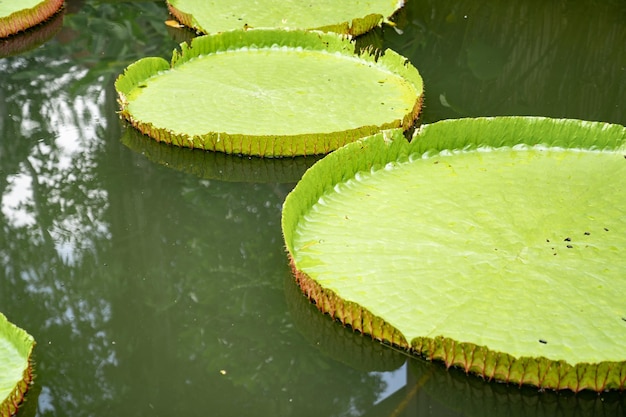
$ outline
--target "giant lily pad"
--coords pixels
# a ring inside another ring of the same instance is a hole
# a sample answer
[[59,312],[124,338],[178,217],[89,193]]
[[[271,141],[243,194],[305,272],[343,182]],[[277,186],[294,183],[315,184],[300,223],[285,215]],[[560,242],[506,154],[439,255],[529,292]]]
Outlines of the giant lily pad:
[[338,33],[356,35],[362,34],[385,21],[404,5],[404,0],[379,0],[340,2],[332,0],[319,0],[315,2],[289,2],[277,0],[232,2],[228,1],[183,0],[168,0],[167,4],[172,14],[182,23],[204,33],[217,33],[236,29],[253,28],[271,28],[333,31]]
[[60,0],[6,0],[0,2],[0,38],[9,36],[25,30],[31,27],[35,26],[48,19],[62,8],[64,1]]
[[5,316],[0,313],[0,417],[10,416],[16,413],[17,408],[29,386],[32,379],[32,375],[30,362],[30,358],[35,341],[28,333],[9,322]]
[[626,130],[623,126],[581,121],[515,117],[448,120],[421,127],[410,144],[396,131],[357,141],[324,158],[310,169],[287,198],[283,209],[283,232],[299,285],[321,310],[363,332],[416,353],[489,379],[539,386],[543,388],[599,391],[626,388],[626,275],[626,213]]
[[161,58],[144,58],[129,66],[116,82],[122,115],[143,133],[157,140],[181,146],[230,153],[273,157],[327,153],[347,143],[382,130],[397,127],[410,128],[420,109],[422,96],[422,81],[418,72],[405,58],[390,50],[385,51],[381,56],[355,52],[355,43],[331,33],[272,30],[230,31],[196,38],[189,45],[183,42],[181,54],[175,51],[171,64]]

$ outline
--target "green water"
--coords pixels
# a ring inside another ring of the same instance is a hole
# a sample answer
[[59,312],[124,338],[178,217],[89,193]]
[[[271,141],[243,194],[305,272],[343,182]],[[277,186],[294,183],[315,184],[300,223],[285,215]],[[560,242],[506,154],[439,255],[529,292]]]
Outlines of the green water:
[[[35,336],[35,381],[18,416],[487,416],[625,416],[625,394],[554,394],[491,383],[420,360],[412,359],[342,328],[317,312],[293,285],[280,231],[280,209],[285,196],[313,159],[265,161],[173,149],[143,140],[119,120],[113,81],[127,64],[147,55],[169,58],[176,45],[193,34],[163,25],[168,16],[163,2],[69,1],[63,15],[25,36],[0,41],[0,101],[0,312]],[[626,6],[621,1],[526,1],[504,6],[487,1],[413,1],[397,17],[397,31],[388,27],[365,36],[358,42],[391,48],[408,57],[424,76],[426,95],[422,122],[463,116],[522,114],[591,119],[626,124]],[[181,112],[194,103],[180,103]]]

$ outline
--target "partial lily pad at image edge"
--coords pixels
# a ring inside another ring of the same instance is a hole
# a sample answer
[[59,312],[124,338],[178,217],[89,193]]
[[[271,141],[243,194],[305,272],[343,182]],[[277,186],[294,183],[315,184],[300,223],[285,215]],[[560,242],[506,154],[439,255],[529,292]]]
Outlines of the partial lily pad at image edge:
[[410,144],[399,131],[386,132],[349,144],[322,159],[308,170],[284,203],[282,223],[284,238],[299,285],[320,310],[364,333],[427,358],[494,380],[558,390],[622,390],[626,389],[626,308],[622,295],[626,292],[626,259],[623,255],[626,244],[626,127],[586,121],[523,117],[444,120],[418,129]]
[[115,82],[122,116],[141,132],[159,141],[185,147],[237,154],[271,157],[324,154],[354,140],[391,128],[407,129],[412,126],[421,108],[422,98],[422,80],[417,70],[403,57],[388,49],[381,55],[355,51],[355,43],[336,34],[316,32],[270,30],[248,30],[196,37],[190,44],[182,43],[181,52],[175,51],[170,64],[162,58],[144,58],[129,66]]
[[9,322],[5,316],[0,313],[0,417],[10,416],[16,413],[18,407],[30,385],[32,378],[32,373],[30,360],[31,354],[35,344],[33,337],[18,327]]
[[353,35],[360,35],[388,20],[396,11],[403,7],[404,1],[377,0],[341,2],[330,0],[319,0],[315,2],[287,2],[279,0],[227,2],[209,2],[202,0],[168,0],[167,4],[170,11],[180,22],[189,27],[204,33],[218,33],[232,30],[254,28],[278,28],[283,29],[318,30]]
[[61,10],[46,21],[26,31],[15,34],[5,38],[0,39],[0,58],[4,58],[17,55],[37,48],[54,37],[60,31],[63,26],[64,18],[64,11]]
[[63,7],[64,0],[6,0],[0,2],[0,39],[23,31],[39,24],[45,21],[51,17]]

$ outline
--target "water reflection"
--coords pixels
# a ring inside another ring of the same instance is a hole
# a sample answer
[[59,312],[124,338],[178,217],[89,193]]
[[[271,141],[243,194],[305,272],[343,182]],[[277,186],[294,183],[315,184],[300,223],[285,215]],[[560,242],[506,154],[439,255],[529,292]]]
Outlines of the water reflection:
[[514,4],[448,0],[411,2],[401,13],[398,26],[404,33],[385,31],[385,45],[402,51],[422,73],[426,88],[426,99],[423,120],[427,122],[456,117],[510,115],[536,115],[594,120],[624,124],[626,120],[622,100],[626,91],[626,49],[620,46],[626,41],[626,9],[623,3],[590,0],[562,2],[525,1]]
[[[120,142],[126,133],[118,117],[112,82],[128,63],[147,55],[169,57],[173,48],[190,34],[163,26],[167,14],[163,2],[83,2],[70,2],[59,34],[35,50],[0,60],[0,311],[36,337],[36,382],[20,415],[292,415],[296,416],[401,415],[456,415],[490,409],[496,415],[526,412],[519,402],[556,401],[570,397],[538,395],[444,371],[442,367],[415,361],[333,323],[314,309],[293,287],[280,233],[280,206],[293,184],[279,180],[228,182],[214,175],[201,175],[180,163],[180,170],[161,165]],[[537,11],[522,5],[491,8],[492,18],[468,24],[463,16],[484,16],[486,12],[476,2],[409,2],[400,22],[401,35],[392,30],[376,31],[359,41],[394,46],[417,64],[427,83],[426,121],[451,116],[520,111],[567,116],[588,114],[606,121],[624,121],[619,109],[624,91],[623,28],[616,4],[599,5],[597,13],[586,13],[592,2],[583,2],[558,18],[555,6],[537,4]],[[579,397],[558,410],[592,410],[597,415],[624,412],[623,397],[596,400]],[[599,39],[586,32],[573,37],[572,26],[586,16]],[[295,182],[303,166],[284,169]],[[591,88],[581,87],[580,80],[593,80]]]
[[290,158],[268,158],[250,157],[226,154],[221,152],[206,152],[196,149],[183,148],[156,141],[128,125],[121,140],[125,145],[155,162],[205,179],[215,179],[225,181],[268,183],[272,182],[281,183],[296,183],[307,169],[323,156],[321,155],[305,156]]
[[[434,368],[427,362],[418,359],[409,361],[406,394],[408,401],[406,415],[416,416],[443,415],[453,415],[459,414],[467,417],[516,416],[540,417],[557,416],[626,416],[626,399],[623,393],[614,392],[601,394],[586,392],[575,394],[568,392],[541,392],[529,387],[518,387],[492,382],[488,383],[477,377],[468,375],[457,369],[446,371],[440,368]],[[411,387],[420,387],[412,391]]]

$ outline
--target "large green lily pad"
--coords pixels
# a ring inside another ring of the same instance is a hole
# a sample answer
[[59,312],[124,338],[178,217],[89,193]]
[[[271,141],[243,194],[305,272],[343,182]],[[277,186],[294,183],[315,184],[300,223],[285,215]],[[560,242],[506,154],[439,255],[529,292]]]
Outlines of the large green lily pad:
[[5,0],[0,2],[0,38],[9,36],[25,30],[31,27],[35,26],[48,19],[56,13],[62,8],[64,1],[60,0]]
[[622,126],[571,120],[513,117],[442,121],[419,129],[410,145],[398,131],[378,135],[348,145],[314,164],[287,198],[283,209],[283,232],[299,285],[321,310],[363,332],[432,359],[440,360],[486,378],[555,389],[626,389],[626,275],[626,211],[626,129]]
[[332,0],[319,0],[315,2],[284,1],[276,0],[254,1],[240,1],[168,0],[167,3],[171,13],[182,23],[203,33],[218,33],[237,29],[256,28],[270,28],[310,30],[315,29],[353,35],[362,34],[385,21],[404,5],[404,0],[360,0],[339,2]]
[[226,153],[276,157],[327,153],[347,143],[385,129],[400,127],[407,129],[412,125],[421,107],[422,95],[422,81],[418,72],[405,58],[390,50],[377,57],[367,52],[356,52],[354,42],[332,33],[272,30],[231,31],[195,38],[190,45],[182,43],[182,52],[174,52],[171,64],[161,58],[144,58],[129,66],[116,82],[122,116],[143,133],[159,141],[186,147],[220,151]]
[[30,361],[30,357],[35,343],[33,338],[28,333],[9,322],[5,316],[0,313],[0,416],[5,417],[11,416],[17,412],[17,408],[29,386],[32,379],[32,375]]

